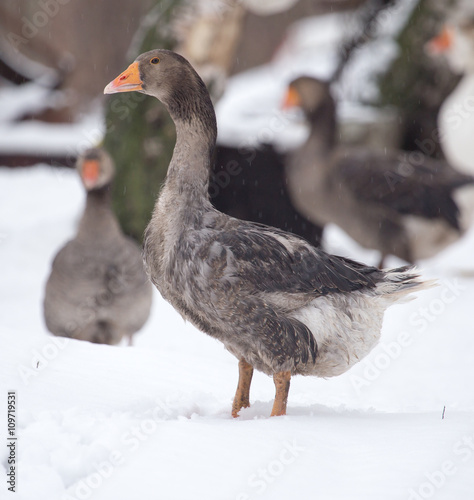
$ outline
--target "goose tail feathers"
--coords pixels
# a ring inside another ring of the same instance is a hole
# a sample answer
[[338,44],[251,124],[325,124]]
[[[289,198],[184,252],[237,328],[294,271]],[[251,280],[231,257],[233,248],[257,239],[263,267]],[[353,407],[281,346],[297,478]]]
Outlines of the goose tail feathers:
[[405,302],[416,298],[411,294],[438,286],[437,280],[422,280],[415,266],[405,266],[388,270],[384,270],[385,274],[385,278],[382,282],[378,283],[376,288],[377,294],[386,297],[390,302],[401,301]]

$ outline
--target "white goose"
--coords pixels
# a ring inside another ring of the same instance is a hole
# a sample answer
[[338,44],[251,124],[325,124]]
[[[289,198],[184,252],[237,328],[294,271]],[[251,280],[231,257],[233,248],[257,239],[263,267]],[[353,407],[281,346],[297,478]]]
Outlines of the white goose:
[[[448,162],[459,171],[467,174],[474,175],[474,21],[472,6],[468,6],[468,11],[463,11],[465,17],[444,26],[440,34],[427,43],[427,51],[434,55],[442,53],[446,55],[449,64],[455,72],[463,75],[462,79],[441,106],[438,117],[438,136],[444,154]],[[460,225],[465,232],[474,222],[474,187],[469,187],[459,191],[454,198],[460,209]]]
[[445,25],[441,33],[427,44],[427,50],[433,54],[444,53],[452,69],[457,73],[464,75],[460,82],[441,106],[438,119],[439,135],[443,151],[449,163],[459,170],[474,176],[474,41],[474,18],[468,22],[458,23],[450,25]]

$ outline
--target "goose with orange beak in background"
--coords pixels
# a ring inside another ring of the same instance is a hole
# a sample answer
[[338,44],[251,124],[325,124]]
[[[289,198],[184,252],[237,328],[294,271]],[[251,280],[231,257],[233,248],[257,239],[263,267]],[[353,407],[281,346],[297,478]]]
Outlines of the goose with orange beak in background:
[[123,235],[118,222],[110,206],[111,186],[115,171],[111,157],[101,148],[91,148],[79,156],[77,163],[77,170],[87,193],[86,204],[76,236],[57,253],[52,264],[52,269],[46,285],[44,301],[44,316],[47,328],[55,335],[102,344],[118,344],[124,336],[132,343],[132,337],[146,322],[150,313],[152,298],[152,288],[145,273],[140,249],[133,240]]
[[444,161],[433,159],[419,153],[415,155],[408,152],[394,150],[380,151],[359,147],[342,147],[337,144],[336,102],[332,96],[329,83],[309,76],[302,76],[289,83],[283,107],[301,107],[310,129],[309,137],[303,145],[289,155],[286,168],[289,194],[296,209],[314,223],[323,226],[329,223],[336,224],[363,247],[378,250],[382,256],[378,267],[383,267],[386,256],[394,255],[410,263],[432,256],[460,238],[469,227],[474,210],[460,210],[458,202],[466,190],[474,201],[474,177],[459,172]]
[[274,228],[233,218],[219,212],[210,204],[208,192],[209,175],[217,132],[215,113],[207,90],[202,80],[186,59],[171,51],[157,49],[142,54],[120,75],[105,87],[105,94],[138,91],[159,99],[166,107],[175,123],[177,139],[165,182],[145,233],[144,252],[147,271],[152,281],[165,299],[185,318],[202,331],[219,340],[239,361],[239,380],[232,408],[232,416],[236,417],[241,409],[250,406],[249,391],[254,368],[274,377],[276,391],[271,416],[285,415],[291,376],[299,374],[326,377],[342,374],[369,353],[379,340],[384,312],[387,307],[412,293],[427,287],[416,274],[405,268],[384,271],[340,257],[329,255],[296,236]]
[[474,175],[474,33],[474,7],[471,6],[472,14],[460,20],[445,25],[438,35],[429,41],[426,45],[427,52],[433,56],[445,55],[448,63],[455,73],[463,75],[462,79],[440,107],[438,118],[439,133],[437,135],[441,144],[443,152],[450,163],[462,172]]

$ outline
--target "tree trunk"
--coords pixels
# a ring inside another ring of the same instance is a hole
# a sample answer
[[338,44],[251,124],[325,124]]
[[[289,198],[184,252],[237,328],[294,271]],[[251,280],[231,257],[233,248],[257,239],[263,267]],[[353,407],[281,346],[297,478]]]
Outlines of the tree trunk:
[[[104,146],[114,159],[117,171],[113,194],[113,206],[125,233],[140,241],[153,209],[154,203],[166,174],[175,143],[175,129],[172,121],[164,107],[155,99],[134,92],[114,95],[106,101],[106,132],[104,140]],[[129,63],[140,53],[156,48],[173,49],[176,43],[173,32],[169,27],[172,23],[179,1],[158,2],[149,14],[145,17],[132,45]]]
[[437,119],[440,106],[458,83],[460,77],[453,74],[444,58],[433,58],[426,54],[425,45],[428,40],[437,34],[446,18],[447,12],[447,7],[436,0],[420,0],[404,30],[400,34],[398,41],[400,49],[400,54],[380,81],[381,99],[381,104],[394,106],[398,109],[403,122],[402,128],[401,148],[407,150],[419,150],[430,156],[439,157],[443,156],[437,134]]

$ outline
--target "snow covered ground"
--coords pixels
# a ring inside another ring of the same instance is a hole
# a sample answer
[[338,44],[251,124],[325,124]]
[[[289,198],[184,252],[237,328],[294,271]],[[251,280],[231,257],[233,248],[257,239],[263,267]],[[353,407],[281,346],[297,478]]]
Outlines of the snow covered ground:
[[[256,372],[251,391],[251,408],[242,411],[238,420],[229,416],[237,379],[237,362],[221,345],[184,322],[156,291],[151,319],[135,339],[135,347],[110,347],[51,337],[44,326],[41,306],[44,286],[55,251],[73,234],[84,203],[84,196],[75,172],[38,166],[27,170],[0,169],[0,500],[126,500],[133,498],[169,500],[286,500],[290,498],[305,500],[472,500],[474,496],[474,335],[470,310],[474,301],[474,231],[438,257],[419,263],[423,277],[439,280],[439,287],[423,293],[410,303],[391,307],[386,316],[381,343],[368,357],[343,376],[328,380],[298,377],[292,379],[287,417],[269,418],[275,390],[271,378]],[[335,44],[330,35],[341,31],[335,16],[324,21],[329,33],[308,25],[306,36],[295,30],[272,63],[234,78],[217,108],[221,141],[246,145],[250,140],[295,144],[305,139],[306,128],[292,124],[277,110],[287,81],[309,64],[327,77],[334,68],[336,54],[327,48],[316,51],[308,37]],[[100,115],[69,127],[0,124],[0,149],[76,153],[96,142],[103,132]],[[16,494],[8,492],[7,392],[16,391]],[[326,234],[327,249],[373,264],[378,260],[376,253],[361,249],[334,226]],[[10,120],[22,109],[42,100],[42,90],[30,85],[21,94],[2,91],[5,115]],[[393,19],[404,19],[417,0],[405,0],[399,17],[392,12],[378,28],[388,35],[401,27]],[[364,61],[374,61],[370,45],[358,67],[347,68],[351,82],[366,72]],[[389,38],[377,41],[377,51],[395,55]],[[363,81],[357,88],[372,88]],[[391,267],[401,263],[392,258]],[[315,61],[323,53],[326,60]]]
[[[72,235],[85,200],[75,172],[39,166],[28,170],[0,170],[0,375],[0,463],[1,475],[0,497],[22,500],[121,499],[205,500],[296,499],[418,500],[422,499],[471,500],[474,496],[474,340],[471,308],[474,301],[473,233],[438,257],[420,264],[424,277],[438,279],[441,286],[421,294],[409,304],[394,306],[387,313],[380,345],[369,356],[344,375],[330,380],[296,377],[292,380],[287,417],[269,418],[274,392],[271,378],[256,372],[251,393],[251,408],[242,411],[239,419],[230,418],[231,404],[237,380],[237,362],[220,344],[186,324],[156,292],[152,316],[132,347],[110,347],[51,337],[44,327],[41,311],[43,289],[54,252]],[[17,431],[16,495],[7,492],[7,485],[6,409],[7,391],[16,391]],[[326,242],[331,249],[373,263],[378,256],[357,247],[335,228],[331,228]]]

